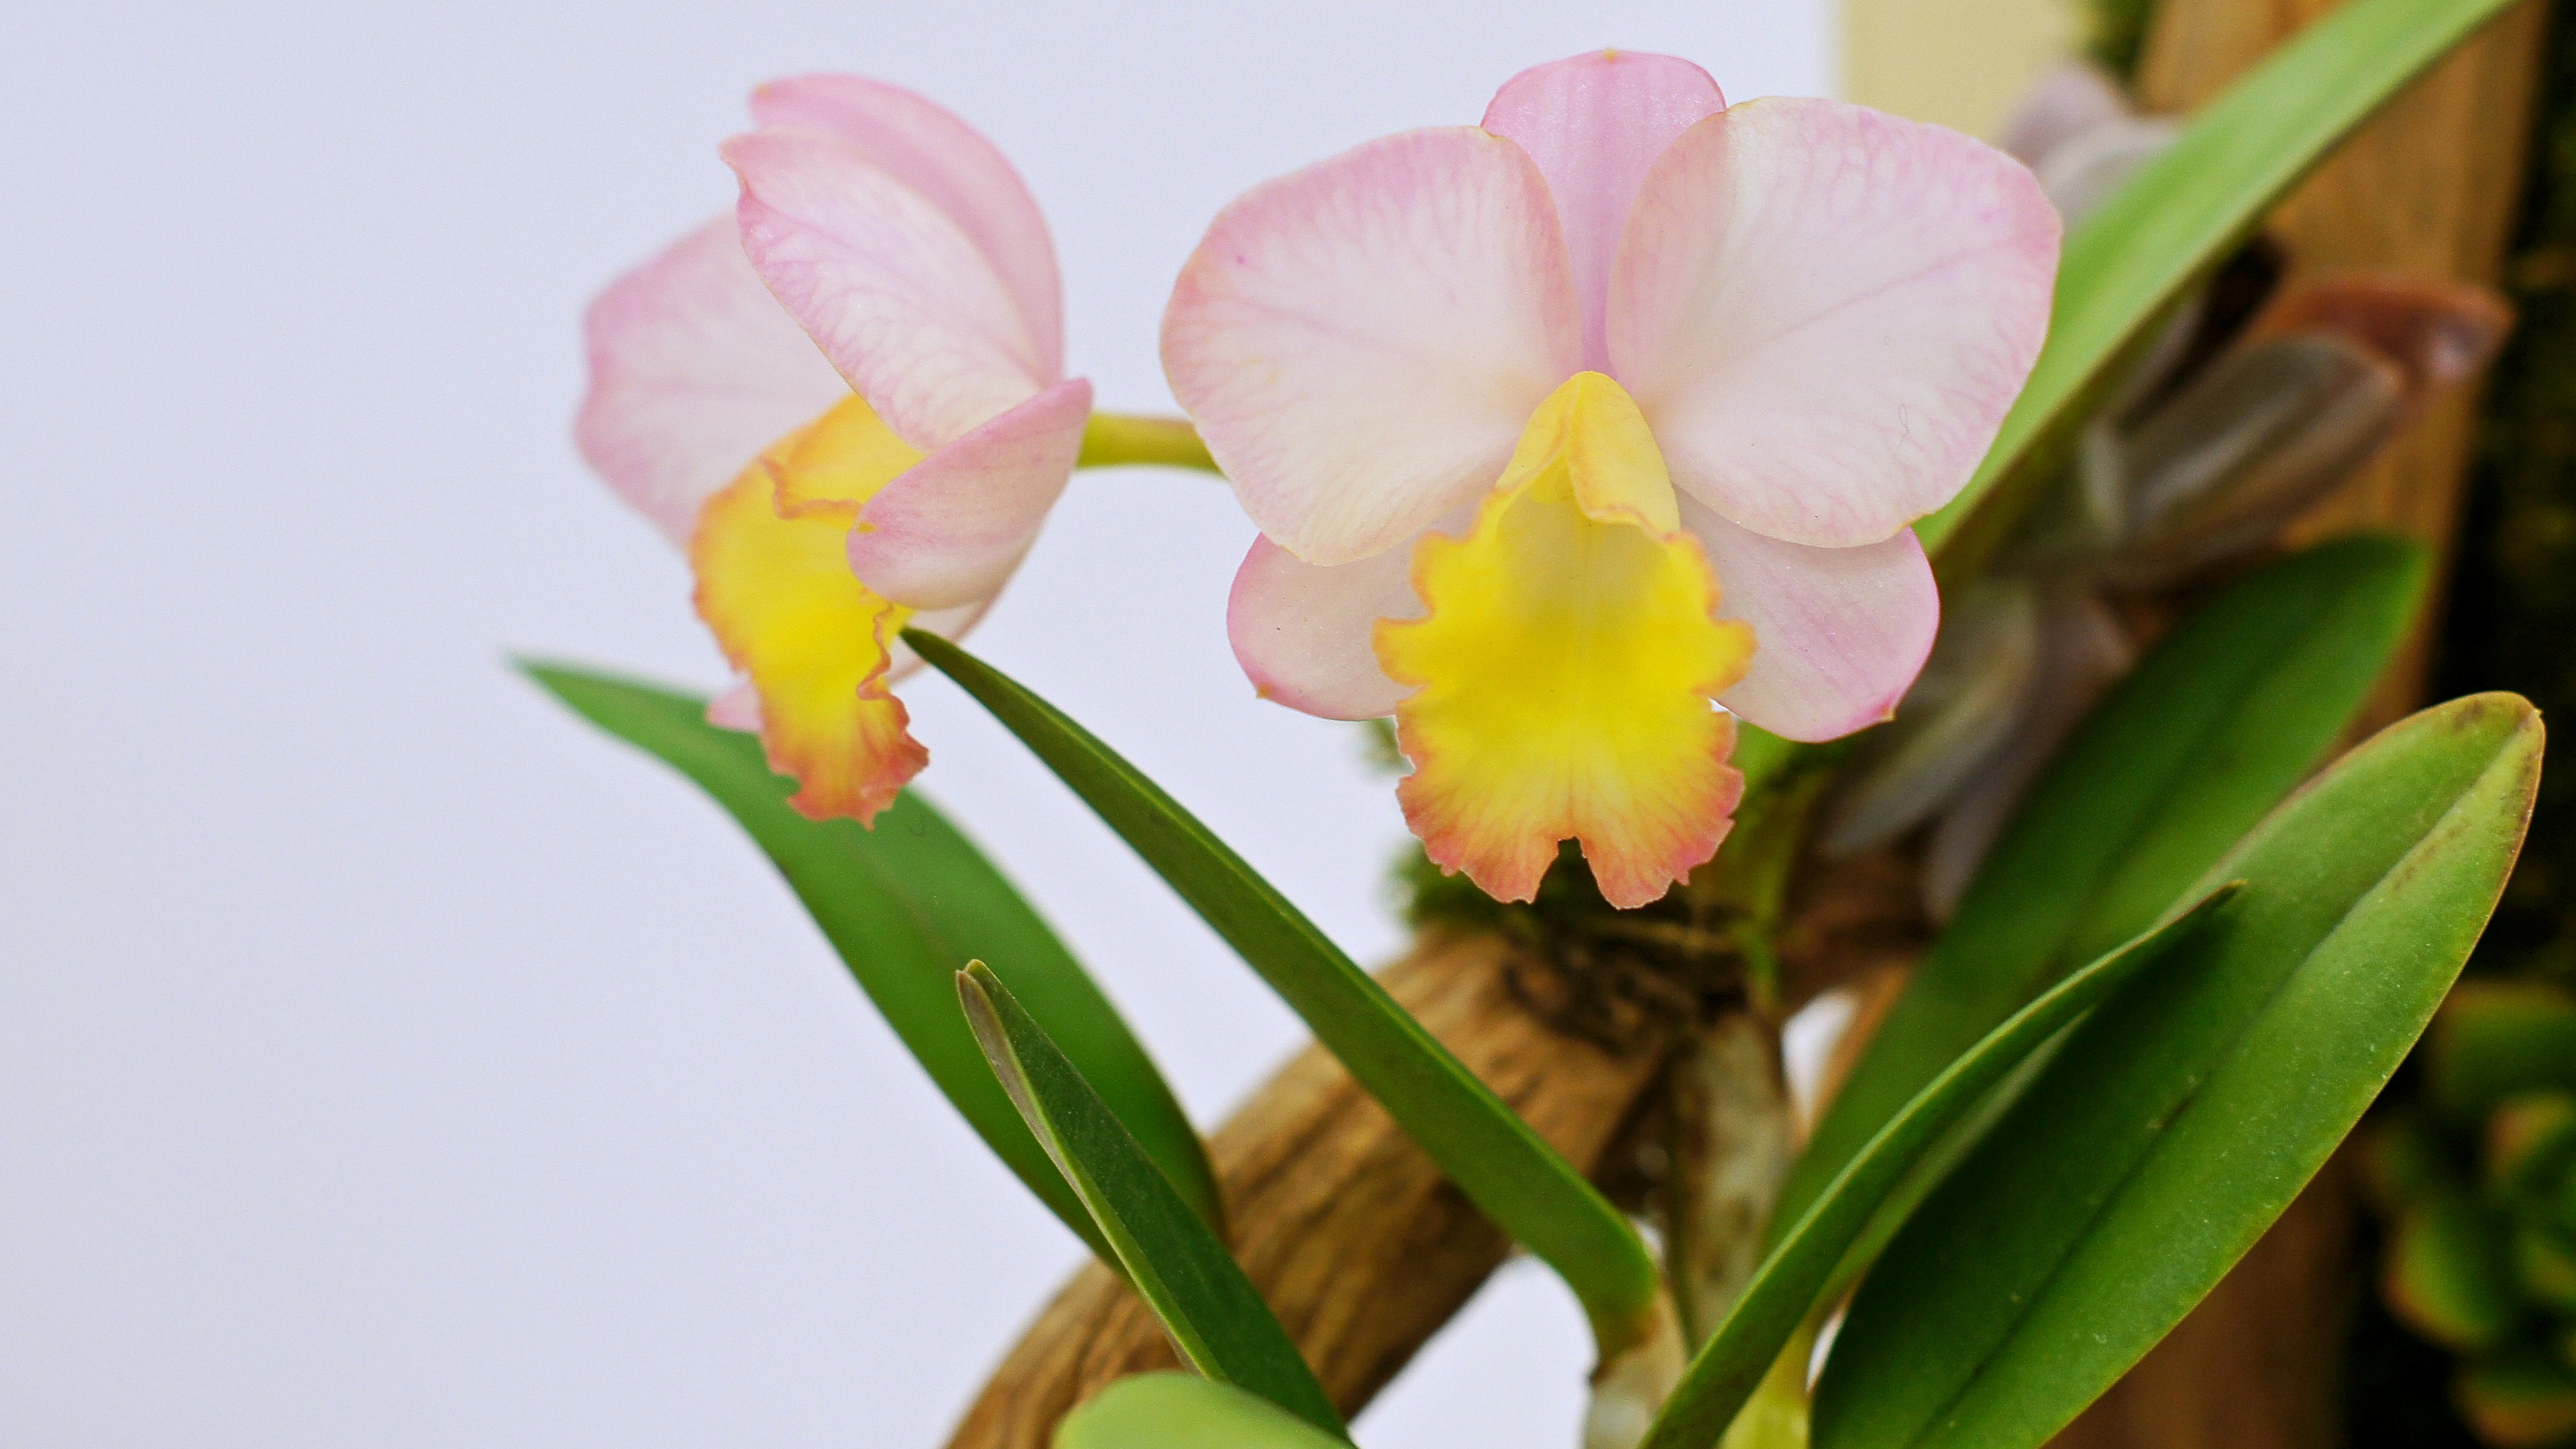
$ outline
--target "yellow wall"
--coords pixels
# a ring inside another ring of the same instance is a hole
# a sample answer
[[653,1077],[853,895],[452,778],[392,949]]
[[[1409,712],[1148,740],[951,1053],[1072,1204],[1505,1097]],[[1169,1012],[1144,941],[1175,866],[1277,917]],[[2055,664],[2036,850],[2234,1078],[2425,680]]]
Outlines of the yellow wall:
[[1859,103],[1989,136],[2024,89],[2053,62],[2075,51],[2083,30],[2077,0],[1843,0],[1846,95]]

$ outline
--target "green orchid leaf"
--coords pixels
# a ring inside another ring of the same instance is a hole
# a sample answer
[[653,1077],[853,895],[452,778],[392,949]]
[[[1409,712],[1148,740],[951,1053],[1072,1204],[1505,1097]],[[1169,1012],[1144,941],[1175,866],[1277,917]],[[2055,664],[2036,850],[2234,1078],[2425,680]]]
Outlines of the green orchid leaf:
[[1726,1317],[1695,1358],[1645,1438],[1642,1449],[1706,1449],[1715,1446],[1835,1280],[1836,1270],[1907,1174],[2019,1064],[2118,987],[2200,927],[2236,892],[2232,884],[2213,891],[2152,931],[2093,962],[2020,1011],[1918,1093],[1845,1167],[1763,1261]]
[[1916,526],[1946,577],[1963,577],[2000,540],[2063,453],[2063,442],[2121,360],[2206,272],[2255,229],[2262,215],[2345,135],[2447,51],[2508,5],[2508,0],[2355,0],[2304,29],[2197,114],[2181,138],[2066,239],[2058,277],[2050,335],[2028,383],[1975,476],[1951,503]]
[[992,1077],[956,1006],[952,974],[972,958],[999,959],[1013,984],[1203,1220],[1222,1226],[1221,1199],[1201,1142],[1165,1081],[1113,1006],[1040,916],[988,859],[915,791],[907,791],[867,829],[849,820],[810,820],[785,803],[795,785],[770,771],[756,738],[707,724],[704,699],[572,668],[531,662],[522,665],[531,677],[589,722],[679,770],[730,813],[778,868],[859,984],[943,1093],[1010,1169],[1101,1256],[1109,1256],[1088,1216]]
[[1068,1415],[1057,1429],[1052,1449],[1347,1449],[1347,1440],[1321,1432],[1267,1401],[1222,1383],[1175,1373],[1130,1376],[1112,1384]]
[[1361,1085],[1487,1215],[1561,1275],[1585,1306],[1606,1361],[1650,1331],[1659,1270],[1633,1227],[1599,1192],[1269,883],[1153,782],[1054,707],[946,639],[909,630],[903,636],[929,663],[959,683],[1037,754],[1272,986]]
[[1290,1338],[1215,1233],[1190,1210],[1163,1173],[1056,1043],[984,963],[974,962],[955,977],[966,1020],[995,1076],[1107,1239],[1129,1280],[1159,1318],[1185,1362],[1209,1377],[1258,1394],[1308,1422],[1339,1435],[1343,1427],[1334,1407]]
[[2419,605],[2429,568],[2421,547],[2389,538],[2356,537],[2328,543],[2279,561],[2221,595],[2178,627],[2095,709],[2024,803],[1821,1120],[1785,1188],[1771,1231],[1783,1231],[1887,1119],[1959,1054],[2065,972],[2142,930],[2326,756],[2368,694]]
[[2423,1031],[2484,927],[2520,847],[2537,785],[2543,732],[2536,711],[2516,695],[2479,695],[2425,711],[2382,731],[2270,814],[2203,878],[2247,883],[2224,917],[2175,946],[2158,969],[2097,1006],[1897,1234],[1861,1285],[1818,1385],[1813,1423],[1815,1449],[2035,1449],[2076,1416],[2182,1319],[2281,1214],[2352,1128]]

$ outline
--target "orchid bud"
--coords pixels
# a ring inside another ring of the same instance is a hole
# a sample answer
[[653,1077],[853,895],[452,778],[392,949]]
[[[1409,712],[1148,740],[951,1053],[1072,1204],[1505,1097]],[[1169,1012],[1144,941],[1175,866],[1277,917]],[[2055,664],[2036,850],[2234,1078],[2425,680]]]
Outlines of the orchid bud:
[[2248,346],[2220,359],[2124,437],[2108,464],[2127,499],[2126,543],[2103,572],[2111,582],[2142,587],[2171,581],[2207,563],[2261,545],[2365,461],[2392,432],[2404,400],[2404,375],[2397,367],[2357,341],[2326,332],[2301,332]]
[[2039,668],[2042,634],[2037,586],[2023,579],[1993,579],[1973,585],[1952,602],[1936,645],[1891,725],[1873,740],[1867,759],[1854,769],[1825,822],[1821,842],[1828,856],[1847,856],[1892,839],[1934,815],[1997,756],[2023,715]]

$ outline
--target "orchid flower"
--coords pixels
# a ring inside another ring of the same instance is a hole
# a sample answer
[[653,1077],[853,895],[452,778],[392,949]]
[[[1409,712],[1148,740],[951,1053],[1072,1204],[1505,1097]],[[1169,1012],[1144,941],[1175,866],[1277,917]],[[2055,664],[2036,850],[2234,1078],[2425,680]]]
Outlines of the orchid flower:
[[1259,187],[1224,209],[1183,271],[1163,325],[1169,381],[1261,531],[1234,584],[1228,619],[1236,655],[1262,695],[1315,716],[1393,716],[1413,772],[1398,787],[1406,816],[1433,859],[1503,899],[1531,899],[1562,838],[1577,838],[1610,902],[1642,906],[1715,853],[1742,785],[1729,761],[1737,716],[1793,740],[1827,740],[1885,718],[1929,652],[1940,610],[1931,571],[1909,525],[1963,487],[2034,362],[2046,330],[2060,223],[2026,168],[1960,134],[1825,100],[1765,99],[1729,107],[1706,71],[1671,57],[1604,51],[1534,68],[1505,84],[1478,125],[1388,136]]
[[740,204],[610,285],[586,316],[591,379],[576,431],[584,456],[615,490],[689,553],[699,612],[744,680],[709,711],[718,722],[759,730],[773,767],[801,782],[793,803],[808,816],[871,819],[928,760],[889,684],[918,663],[896,638],[907,625],[954,637],[974,625],[1013,572],[1074,469],[1091,408],[1090,384],[1064,377],[1061,291],[1052,244],[1034,200],[1002,154],[963,121],[913,92],[854,76],[810,76],[770,83],[751,97],[756,129],[722,147],[740,182]]

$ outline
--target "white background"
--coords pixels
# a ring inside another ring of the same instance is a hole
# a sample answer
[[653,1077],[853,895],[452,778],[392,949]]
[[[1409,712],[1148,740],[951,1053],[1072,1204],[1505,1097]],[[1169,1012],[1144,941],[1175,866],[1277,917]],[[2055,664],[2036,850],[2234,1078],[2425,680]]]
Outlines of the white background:
[[[1404,1],[611,5],[25,5],[0,46],[0,667],[0,1441],[15,1446],[930,1446],[1079,1250],[969,1136],[874,1017],[784,889],[731,825],[661,768],[591,734],[505,670],[505,651],[535,649],[707,687],[720,680],[675,556],[583,473],[568,443],[582,303],[610,275],[731,200],[714,148],[762,78],[837,67],[898,79],[962,111],[1016,158],[1053,222],[1069,284],[1072,364],[1119,410],[1169,407],[1151,345],[1165,287],[1212,209],[1253,182],[1385,131],[1475,120],[1492,88],[1521,66],[1604,43],[1689,54],[1739,97],[1829,87],[1831,34],[1822,0],[1579,4]],[[1224,650],[1220,604],[1250,527],[1201,474],[1086,473],[976,645],[1130,753],[1365,959],[1399,946],[1382,883],[1401,823],[1352,730],[1257,704]],[[925,783],[1027,886],[1126,1008],[1201,1121],[1215,1119],[1301,1035],[1280,1005],[1071,798],[949,687],[907,689],[934,763]],[[1371,1447],[1571,1445],[1586,1355],[1578,1316],[1551,1279],[1517,1265],[1360,1426]]]

